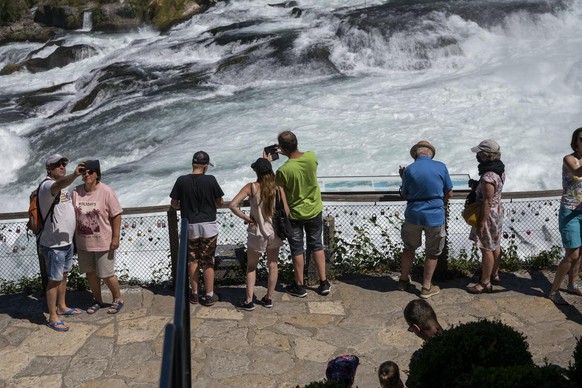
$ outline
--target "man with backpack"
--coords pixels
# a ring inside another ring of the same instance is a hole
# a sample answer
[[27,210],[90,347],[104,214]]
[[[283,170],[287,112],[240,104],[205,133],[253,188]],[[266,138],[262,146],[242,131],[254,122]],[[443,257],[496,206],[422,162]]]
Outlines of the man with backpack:
[[66,166],[69,160],[58,153],[47,157],[45,164],[47,176],[40,185],[38,189],[38,198],[42,227],[38,239],[40,251],[45,260],[48,277],[46,296],[49,315],[47,325],[54,330],[63,332],[70,330],[58,316],[67,316],[80,314],[83,310],[67,307],[65,299],[67,274],[71,270],[73,262],[73,237],[75,230],[75,212],[70,193],[66,188],[73,183],[75,179],[84,173],[84,163],[78,164],[72,174],[66,175]]

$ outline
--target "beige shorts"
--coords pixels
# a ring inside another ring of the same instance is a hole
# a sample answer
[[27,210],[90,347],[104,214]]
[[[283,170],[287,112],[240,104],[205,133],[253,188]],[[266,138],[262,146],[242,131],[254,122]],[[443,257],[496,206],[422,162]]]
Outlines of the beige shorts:
[[431,227],[427,226],[417,225],[406,222],[402,225],[401,234],[402,240],[405,248],[413,251],[422,245],[422,233],[424,230],[425,236],[425,250],[427,255],[434,256],[439,256],[442,252],[444,248],[446,236],[446,232],[445,225]]
[[114,266],[115,268],[115,251],[90,252],[78,250],[78,258],[79,268],[81,273],[90,273],[95,272],[98,277],[102,279],[110,277],[115,275]]
[[282,245],[281,239],[274,233],[267,237],[261,236],[258,226],[254,225],[249,225],[247,230],[248,234],[247,245],[247,249],[258,252],[263,253],[267,250],[278,248]]

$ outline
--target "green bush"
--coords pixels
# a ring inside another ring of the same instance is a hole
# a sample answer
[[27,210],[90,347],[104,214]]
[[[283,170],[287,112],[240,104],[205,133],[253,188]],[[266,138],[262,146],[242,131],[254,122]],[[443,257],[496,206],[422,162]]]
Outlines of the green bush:
[[537,255],[529,257],[526,259],[523,265],[526,268],[532,270],[541,270],[545,269],[554,268],[559,262],[562,258],[563,254],[563,249],[559,246],[554,246],[548,250],[541,251]]
[[0,26],[5,26],[15,22],[19,21],[26,10],[27,4],[25,1],[17,0],[2,0],[0,3]]
[[0,281],[0,294],[11,294],[20,293],[31,294],[37,291],[42,289],[42,280],[40,274],[36,276],[30,277],[22,277],[15,281],[3,280]]
[[582,337],[577,339],[577,343],[573,354],[574,364],[570,364],[569,371],[569,377],[578,387],[582,387]]
[[501,250],[501,258],[500,269],[512,272],[521,269],[522,265],[522,262],[519,256],[518,252],[518,248],[515,242],[515,238],[510,238],[509,244],[506,248]]
[[441,335],[430,338],[411,361],[407,387],[412,388],[429,387],[433,388],[444,387],[454,387],[457,381],[464,381],[475,367],[487,367],[530,366],[534,365],[524,336],[512,328],[498,321],[483,320],[459,325],[448,330]]
[[74,263],[71,270],[68,274],[67,281],[67,288],[73,290],[80,291],[84,291],[89,289],[89,285],[85,275],[80,273],[78,264]]
[[540,388],[553,388],[557,387],[564,388],[574,388],[574,384],[568,380],[555,369],[548,366],[541,367],[533,365],[522,365],[518,366],[489,368],[478,367],[474,368],[467,378],[457,382],[454,388],[489,388],[493,387],[516,388],[529,388],[533,387]]

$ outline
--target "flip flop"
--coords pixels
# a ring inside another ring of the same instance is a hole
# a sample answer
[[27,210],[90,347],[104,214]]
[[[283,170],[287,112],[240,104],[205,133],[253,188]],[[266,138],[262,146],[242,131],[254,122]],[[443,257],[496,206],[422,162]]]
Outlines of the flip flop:
[[109,314],[115,314],[119,312],[122,308],[124,306],[124,302],[119,300],[113,302],[107,312]]
[[60,332],[64,332],[69,331],[70,328],[63,323],[65,322],[61,321],[53,322],[48,321],[47,320],[46,325],[56,331]]
[[96,301],[94,301],[94,304],[87,309],[87,314],[93,314],[97,312],[103,305]]
[[82,314],[83,311],[81,309],[77,308],[71,308],[66,311],[62,312],[57,312],[57,315],[69,316],[73,315],[77,315]]

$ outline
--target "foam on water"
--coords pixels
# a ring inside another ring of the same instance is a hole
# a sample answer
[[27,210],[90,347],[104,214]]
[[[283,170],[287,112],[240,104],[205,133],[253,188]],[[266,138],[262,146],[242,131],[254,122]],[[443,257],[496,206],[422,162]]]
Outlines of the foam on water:
[[[68,45],[83,43],[96,47],[98,55],[59,69],[35,74],[20,72],[0,78],[2,95],[21,94],[70,81],[76,81],[57,92],[59,98],[36,109],[32,117],[0,126],[0,150],[5,158],[0,168],[0,211],[25,211],[28,193],[42,177],[44,157],[53,152],[66,153],[74,162],[90,158],[100,158],[104,171],[103,180],[116,190],[124,206],[168,204],[168,195],[177,176],[189,172],[192,153],[200,149],[207,150],[216,166],[209,171],[217,177],[229,200],[254,176],[249,166],[261,153],[262,148],[274,142],[279,131],[291,128],[298,136],[301,150],[314,149],[319,157],[319,176],[397,174],[398,166],[412,163],[407,150],[419,139],[428,139],[437,147],[437,158],[447,164],[451,173],[477,174],[475,156],[468,150],[484,138],[495,138],[501,145],[507,169],[506,190],[559,189],[561,157],[569,152],[570,133],[582,122],[582,33],[580,1],[556,14],[511,13],[500,23],[486,28],[456,15],[436,12],[430,15],[430,27],[387,33],[344,27],[341,12],[331,17],[329,13],[338,7],[370,7],[373,2],[317,1],[300,3],[306,11],[300,19],[289,18],[290,9],[265,6],[268,1],[226,1],[161,35],[149,30],[124,35],[74,34],[64,37]],[[96,86],[100,70],[119,61],[154,73],[161,79],[173,77],[184,67],[203,72],[212,70],[197,87],[156,93],[159,86],[149,79],[127,94],[101,94],[88,111],[72,113],[59,112],[80,100]],[[243,44],[236,40],[226,44],[214,44],[209,29],[249,20],[262,21],[236,31],[255,35],[293,31],[296,37],[283,65],[269,55],[268,37]],[[0,65],[17,62],[41,45],[21,44],[0,45]],[[249,63],[214,71],[221,59],[239,55],[252,46]],[[311,56],[314,48],[329,52],[329,62],[323,65]],[[37,55],[47,56],[52,48],[46,48]],[[414,51],[421,46],[426,56]],[[444,37],[449,44],[438,44]],[[284,157],[273,166],[281,166]]]

